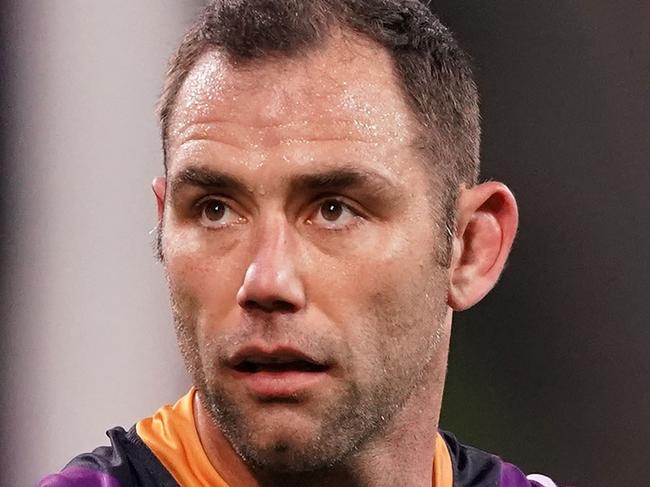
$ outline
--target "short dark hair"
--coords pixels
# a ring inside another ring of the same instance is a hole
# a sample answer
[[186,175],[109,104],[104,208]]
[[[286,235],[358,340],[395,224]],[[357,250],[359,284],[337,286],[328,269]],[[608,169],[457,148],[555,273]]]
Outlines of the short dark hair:
[[201,55],[212,49],[220,51],[233,63],[296,56],[323,43],[334,26],[362,35],[384,47],[392,57],[396,76],[407,100],[422,129],[421,138],[436,164],[443,166],[439,173],[443,178],[443,199],[438,201],[443,205],[448,233],[455,216],[455,201],[460,184],[472,186],[477,182],[479,167],[480,121],[477,90],[467,56],[450,33],[422,2],[415,0],[214,0],[209,3],[185,36],[171,59],[159,105],[165,165],[167,170],[167,142],[169,125],[177,96],[185,79]]

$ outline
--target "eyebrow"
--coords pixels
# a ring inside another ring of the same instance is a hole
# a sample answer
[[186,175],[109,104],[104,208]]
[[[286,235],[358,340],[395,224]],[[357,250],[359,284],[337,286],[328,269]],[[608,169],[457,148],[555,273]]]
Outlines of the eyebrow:
[[366,171],[355,168],[347,167],[326,170],[318,173],[298,175],[290,178],[290,186],[292,190],[297,191],[337,191],[354,188],[365,188],[372,192],[381,193],[388,191],[397,191],[397,185],[384,176],[371,171]]
[[[398,192],[398,185],[382,174],[350,167],[339,167],[324,170],[320,172],[291,176],[287,178],[291,192],[341,191],[345,189],[364,188],[370,192],[379,194],[389,191]],[[192,186],[216,189],[226,189],[238,192],[251,193],[250,187],[237,178],[218,170],[201,168],[187,168],[175,175],[170,182],[171,191],[175,192],[185,186]]]
[[219,189],[231,189],[236,191],[251,192],[240,180],[223,172],[209,169],[199,168],[187,168],[175,175],[170,182],[170,186],[173,193],[185,186],[192,186]]

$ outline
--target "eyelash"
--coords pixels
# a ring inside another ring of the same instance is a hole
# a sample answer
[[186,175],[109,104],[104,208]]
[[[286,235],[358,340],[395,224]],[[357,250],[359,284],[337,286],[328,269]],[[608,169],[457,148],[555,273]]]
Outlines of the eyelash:
[[216,226],[201,225],[205,230],[210,231],[222,230],[242,222],[240,221],[247,219],[239,214],[241,213],[234,209],[232,204],[229,203],[228,198],[220,195],[208,195],[198,200],[193,206],[193,215],[198,221],[202,220],[205,212],[209,204],[213,204],[216,202],[221,203],[228,210],[239,217],[237,222],[214,225]]
[[[339,196],[333,195],[320,195],[310,206],[314,209],[310,213],[311,216],[321,211],[324,205],[329,202],[335,202],[351,213],[353,216],[351,223],[340,227],[329,227],[313,224],[313,217],[307,218],[306,223],[316,229],[331,232],[340,232],[353,230],[360,225],[366,218],[363,213],[359,211],[352,205]],[[246,220],[229,202],[227,197],[220,195],[208,195],[199,199],[192,207],[194,218],[201,221],[208,204],[215,202],[219,202],[225,206],[228,210],[239,216],[242,220]],[[231,223],[213,226],[201,225],[208,231],[222,230],[230,227],[238,223]]]
[[360,225],[365,218],[364,215],[353,206],[346,202],[343,198],[332,195],[321,195],[316,201],[314,205],[314,210],[311,214],[315,214],[322,209],[323,205],[329,202],[335,202],[339,204],[349,211],[353,216],[352,222],[342,227],[325,227],[314,225],[311,219],[307,219],[307,223],[316,227],[320,230],[331,232],[341,232],[353,230]]

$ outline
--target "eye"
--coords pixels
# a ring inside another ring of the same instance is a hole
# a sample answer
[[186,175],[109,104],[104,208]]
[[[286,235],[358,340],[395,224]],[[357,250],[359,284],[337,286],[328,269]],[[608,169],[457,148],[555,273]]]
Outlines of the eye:
[[242,223],[246,220],[231,208],[228,204],[221,199],[211,197],[201,201],[198,205],[200,212],[200,223],[204,226],[210,228],[218,228],[238,223]]
[[332,229],[339,229],[347,227],[354,223],[357,218],[360,218],[358,214],[347,205],[341,201],[331,198],[321,202],[317,207],[313,216],[309,218],[308,223],[313,224]]

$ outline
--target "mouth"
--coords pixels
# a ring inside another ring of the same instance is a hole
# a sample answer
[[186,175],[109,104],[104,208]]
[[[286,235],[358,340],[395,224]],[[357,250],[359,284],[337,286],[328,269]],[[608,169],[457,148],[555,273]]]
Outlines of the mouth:
[[239,372],[246,373],[257,373],[261,372],[278,373],[289,372],[293,371],[300,372],[323,372],[327,369],[326,365],[302,359],[288,357],[282,358],[281,357],[256,357],[245,359],[234,365],[233,369]]
[[330,365],[325,362],[309,356],[297,350],[285,348],[266,349],[256,348],[246,348],[237,353],[232,359],[229,364],[234,373],[235,379],[242,382],[249,391],[258,397],[267,399],[294,398],[302,392],[314,387],[328,376]]

